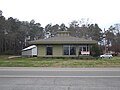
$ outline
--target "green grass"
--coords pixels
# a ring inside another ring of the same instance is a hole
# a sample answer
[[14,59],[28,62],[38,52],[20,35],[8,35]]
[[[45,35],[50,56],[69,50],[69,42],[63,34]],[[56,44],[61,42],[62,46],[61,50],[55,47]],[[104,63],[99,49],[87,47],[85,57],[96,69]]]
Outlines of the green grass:
[[0,56],[0,67],[65,67],[63,68],[70,67],[74,68],[85,67],[120,67],[120,57],[115,57],[111,59],[94,59],[90,60],[82,59],[83,60],[79,59],[63,58],[39,58],[35,57],[31,58],[13,58],[9,59],[8,56]]

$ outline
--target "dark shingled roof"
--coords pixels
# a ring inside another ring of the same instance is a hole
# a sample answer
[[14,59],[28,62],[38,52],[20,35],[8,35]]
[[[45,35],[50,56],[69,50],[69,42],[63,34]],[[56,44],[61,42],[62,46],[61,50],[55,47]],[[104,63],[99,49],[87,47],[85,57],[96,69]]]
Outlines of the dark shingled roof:
[[57,36],[53,37],[45,39],[41,39],[33,41],[28,42],[31,44],[96,44],[97,42],[97,41],[90,39],[78,38],[70,36]]

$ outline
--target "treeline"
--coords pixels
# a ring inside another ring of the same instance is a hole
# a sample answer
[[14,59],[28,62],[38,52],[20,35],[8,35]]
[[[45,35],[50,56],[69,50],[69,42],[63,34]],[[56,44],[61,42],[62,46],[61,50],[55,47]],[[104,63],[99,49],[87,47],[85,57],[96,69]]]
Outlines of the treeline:
[[0,54],[20,54],[20,52],[22,49],[23,48],[28,45],[28,41],[37,39],[42,38],[44,38],[44,33],[43,29],[44,29],[39,23],[35,23],[35,21],[33,20],[30,21],[32,22],[20,21],[17,19],[15,19],[11,17],[7,19],[6,20],[4,16],[1,16],[0,19]]
[[113,51],[117,53],[120,52],[120,24],[116,24],[112,26],[107,30],[101,30],[101,28],[97,25],[99,24],[92,24],[87,21],[83,20],[77,21],[73,21],[68,25],[70,26],[66,26],[64,23],[60,25],[58,24],[54,24],[56,25],[49,24],[44,27],[42,27],[40,23],[37,23],[33,20],[29,21],[31,22],[25,21],[19,21],[18,19],[11,17],[7,19],[3,16],[0,16],[0,54],[20,54],[22,49],[28,46],[29,46],[29,41],[34,40],[42,39],[55,36],[58,31],[70,31],[72,36],[83,38],[90,38],[99,42],[99,46],[102,52],[103,50],[104,52],[105,48],[104,46],[106,46],[106,50],[109,51]]

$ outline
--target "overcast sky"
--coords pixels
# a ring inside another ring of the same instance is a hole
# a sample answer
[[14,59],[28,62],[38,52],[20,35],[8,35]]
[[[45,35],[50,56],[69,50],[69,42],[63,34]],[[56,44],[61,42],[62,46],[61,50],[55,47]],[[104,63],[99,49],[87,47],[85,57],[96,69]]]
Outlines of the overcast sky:
[[89,18],[91,23],[97,23],[103,30],[104,26],[106,29],[111,25],[115,23],[120,23],[120,0],[0,0],[0,10],[4,11],[3,12],[3,16],[7,17],[5,18],[11,17],[19,19],[21,21],[29,21],[33,19],[37,22],[40,23],[41,23],[42,26],[44,26],[50,23],[54,24],[58,24],[65,23],[67,26],[71,21],[76,20],[81,20],[81,18]]

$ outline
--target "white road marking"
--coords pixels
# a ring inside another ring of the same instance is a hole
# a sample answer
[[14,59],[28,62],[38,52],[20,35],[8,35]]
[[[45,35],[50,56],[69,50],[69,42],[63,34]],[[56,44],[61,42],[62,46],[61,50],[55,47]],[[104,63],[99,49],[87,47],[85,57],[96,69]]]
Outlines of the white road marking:
[[59,72],[57,71],[66,72],[78,72],[76,71],[81,72],[95,72],[93,71],[97,72],[101,72],[104,71],[102,72],[107,71],[109,72],[110,71],[110,72],[113,71],[111,72],[118,71],[119,73],[120,70],[104,70],[105,69],[101,70],[103,69],[99,70],[49,70],[45,69],[47,70],[42,69],[44,70],[40,69],[0,69],[0,71],[36,71],[49,72],[49,71],[52,72]]
[[120,78],[120,76],[24,76],[20,75],[22,76],[16,75],[0,75],[0,78],[104,78],[104,77],[108,78],[106,77],[111,78]]

